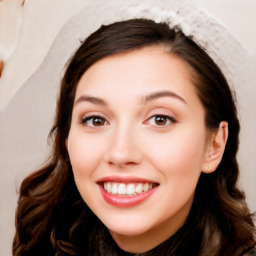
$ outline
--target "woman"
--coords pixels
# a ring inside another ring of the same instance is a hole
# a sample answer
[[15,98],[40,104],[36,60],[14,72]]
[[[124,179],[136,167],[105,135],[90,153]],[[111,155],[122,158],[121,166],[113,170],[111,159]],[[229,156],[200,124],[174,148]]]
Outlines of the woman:
[[235,103],[227,82],[220,70],[209,56],[190,38],[185,36],[178,28],[170,29],[168,25],[142,19],[135,19],[103,26],[85,40],[70,61],[62,82],[55,123],[51,132],[54,142],[52,157],[45,167],[26,178],[21,185],[19,202],[16,217],[16,232],[13,245],[13,255],[201,255],[205,256],[230,255],[244,255],[255,247],[255,230],[252,218],[246,205],[244,194],[237,188],[238,168],[236,157],[238,146],[239,125]]

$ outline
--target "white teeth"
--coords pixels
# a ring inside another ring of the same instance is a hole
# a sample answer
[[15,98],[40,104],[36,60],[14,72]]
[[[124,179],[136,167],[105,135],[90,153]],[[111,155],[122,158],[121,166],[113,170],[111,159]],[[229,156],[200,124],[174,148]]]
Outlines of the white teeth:
[[131,195],[135,193],[135,185],[133,184],[128,184],[126,189],[126,193],[129,195]]
[[124,196],[126,195],[130,196],[146,192],[151,189],[152,189],[153,185],[153,183],[128,183],[130,184],[111,182],[104,182],[103,186],[105,191],[106,190],[108,193],[115,194]]
[[118,194],[123,195],[127,194],[126,193],[126,185],[124,184],[119,184],[118,189]]
[[111,191],[111,183],[109,181],[106,186],[107,191],[110,193]]
[[112,191],[111,189],[112,194],[117,194],[118,190],[117,183],[114,183],[112,187]]
[[143,187],[143,191],[145,192],[149,190],[149,184],[147,183],[145,183]]
[[137,185],[135,190],[137,194],[138,193],[142,193],[142,191],[143,185],[141,183]]

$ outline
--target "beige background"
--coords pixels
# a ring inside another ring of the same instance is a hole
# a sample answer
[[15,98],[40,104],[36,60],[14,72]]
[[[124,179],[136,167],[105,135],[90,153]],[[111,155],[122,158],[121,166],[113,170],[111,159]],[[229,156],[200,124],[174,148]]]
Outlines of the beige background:
[[[0,193],[1,198],[0,205],[0,256],[6,256],[11,255],[11,245],[14,229],[13,223],[17,197],[16,191],[22,179],[33,169],[38,168],[47,154],[49,149],[46,143],[41,143],[47,141],[47,134],[51,125],[53,116],[47,114],[48,108],[54,109],[55,93],[38,88],[39,95],[30,95],[26,84],[33,82],[33,74],[40,66],[58,33],[66,21],[88,4],[89,0],[29,0],[25,3],[19,39],[16,48],[6,64],[0,83],[0,107],[2,115],[0,122],[6,122],[1,124],[0,135]],[[216,19],[231,32],[251,56],[256,56],[256,0],[192,0],[195,4],[210,16]],[[239,159],[242,175],[240,182],[247,195],[250,208],[254,211],[256,210],[256,190],[255,186],[256,176],[256,155],[255,151],[256,139],[254,132],[256,128],[256,120],[254,112],[256,108],[256,85],[252,88],[247,88],[248,105],[242,106],[243,120],[248,127],[247,132],[242,133],[242,149],[239,155]],[[22,120],[12,118],[10,114],[14,112],[16,106],[22,106],[21,113]],[[52,100],[52,106],[40,101],[42,94]],[[45,73],[49,72],[47,64],[39,68]],[[27,119],[26,124],[22,123],[23,118]],[[25,140],[29,135],[30,141]],[[8,126],[8,122],[13,125]],[[24,133],[24,137],[19,135]],[[23,170],[22,174],[18,170]],[[256,66],[252,69],[256,70]]]

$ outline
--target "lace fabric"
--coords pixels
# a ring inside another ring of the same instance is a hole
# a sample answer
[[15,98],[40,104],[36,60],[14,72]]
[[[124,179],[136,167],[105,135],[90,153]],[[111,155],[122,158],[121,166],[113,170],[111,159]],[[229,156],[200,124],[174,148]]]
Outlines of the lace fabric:
[[[95,0],[93,3],[89,3],[82,12],[78,14],[72,20],[76,23],[75,27],[81,32],[81,40],[103,24],[108,24],[117,21],[134,18],[146,18],[155,20],[157,22],[166,22],[172,27],[179,26],[187,36],[191,36],[200,46],[202,46],[215,61],[224,73],[231,85],[241,84],[245,76],[241,76],[241,72],[246,72],[248,66],[249,56],[246,51],[232,35],[222,26],[215,20],[198,8],[195,4],[190,1],[184,0],[166,0],[156,1],[152,0],[142,1],[133,0],[127,1],[116,1],[112,0],[106,1]],[[94,13],[93,16],[84,15],[87,13]],[[90,27],[83,25],[90,24]]]

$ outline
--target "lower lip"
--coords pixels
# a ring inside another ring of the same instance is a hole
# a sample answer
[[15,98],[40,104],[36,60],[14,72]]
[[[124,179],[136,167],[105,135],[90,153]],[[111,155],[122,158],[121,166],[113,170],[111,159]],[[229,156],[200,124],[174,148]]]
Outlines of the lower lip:
[[129,207],[137,205],[144,201],[153,194],[156,190],[158,186],[153,188],[146,192],[133,196],[119,196],[111,194],[106,191],[99,185],[100,191],[102,195],[104,200],[108,203],[115,206],[122,207]]

